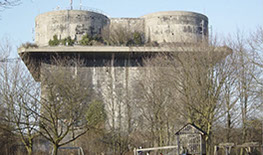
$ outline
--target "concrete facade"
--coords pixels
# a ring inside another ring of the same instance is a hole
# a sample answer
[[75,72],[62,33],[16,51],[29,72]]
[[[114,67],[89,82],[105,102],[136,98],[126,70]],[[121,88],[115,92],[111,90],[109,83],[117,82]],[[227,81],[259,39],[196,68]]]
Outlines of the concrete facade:
[[135,31],[139,32],[144,33],[145,29],[144,31],[144,26],[145,20],[142,18],[110,18],[110,30],[115,30],[119,28],[120,27],[124,28],[128,31],[135,32]]
[[97,13],[89,11],[73,10],[64,10],[60,11],[55,11],[42,14],[36,17],[35,30],[36,28],[36,43],[40,46],[47,46],[49,40],[53,38],[54,35],[58,35],[58,39],[63,39],[69,36],[73,39],[80,40],[82,36],[86,34],[93,35],[100,35],[103,29],[109,29],[109,31],[114,31],[117,29],[124,28],[129,31],[133,32],[136,31],[142,33],[146,42],[168,43],[181,42],[196,43],[202,39],[207,38],[208,34],[208,18],[204,15],[197,13],[191,12],[177,11],[159,12],[146,15],[139,18],[108,18],[107,16]]
[[86,34],[93,35],[99,35],[104,27],[109,24],[110,21],[109,18],[104,15],[98,13],[86,11],[76,10],[62,10],[60,11],[55,11],[42,14],[36,17],[35,22],[35,29],[36,33],[35,40],[36,44],[40,46],[47,46],[50,39],[53,39],[53,36],[56,35],[58,36],[58,39],[63,39],[69,36],[73,39],[80,40],[82,36]]
[[[78,56],[85,61],[85,67],[73,71],[83,74],[85,78],[89,79],[93,88],[105,104],[105,109],[108,115],[107,128],[112,129],[120,129],[124,131],[130,130],[131,128],[136,127],[140,120],[138,110],[135,103],[141,103],[136,96],[138,84],[138,75],[147,74],[147,69],[142,64],[143,58],[157,54],[161,52],[183,52],[187,50],[194,53],[193,47],[185,47],[183,51],[180,47],[168,48],[164,46],[155,47],[143,46],[139,47],[109,46],[65,46],[49,47],[48,42],[54,35],[58,35],[58,39],[63,39],[69,36],[73,39],[79,40],[84,34],[95,35],[100,35],[103,29],[116,30],[120,27],[132,32],[136,31],[142,33],[146,42],[171,43],[196,43],[208,37],[208,18],[201,14],[190,12],[173,11],[153,13],[137,18],[109,18],[106,16],[95,12],[75,10],[65,10],[61,11],[55,11],[42,14],[36,17],[36,34],[35,41],[39,48],[24,49],[24,48],[19,49],[19,53],[22,57],[25,53],[30,59],[30,64],[34,64],[34,67],[28,64],[28,68],[36,81],[41,81],[42,76],[46,76],[41,73],[50,63],[51,56],[68,56],[73,57]],[[223,51],[227,49],[219,48],[218,51]],[[43,96],[46,91],[42,90]]]
[[[41,82],[41,79],[46,77],[42,70],[46,70],[48,65],[50,69],[54,67],[49,61],[55,56],[62,58],[65,56],[69,56],[73,58],[77,56],[84,60],[85,60],[85,67],[73,68],[70,71],[74,74],[84,77],[88,81],[95,93],[99,95],[99,99],[105,104],[105,109],[107,113],[107,118],[106,125],[108,129],[119,129],[122,131],[127,131],[131,129],[136,128],[142,119],[140,117],[140,113],[138,110],[137,106],[140,102],[140,98],[137,97],[140,91],[138,86],[140,82],[140,77],[149,77],[147,69],[142,63],[144,57],[152,56],[161,52],[174,52],[178,53],[187,51],[190,52],[196,52],[196,49],[189,47],[182,48],[180,47],[176,48],[162,47],[133,47],[99,46],[75,46],[71,47],[65,46],[59,46],[55,47],[44,47],[28,49],[19,49],[19,55],[23,56],[25,53],[30,59],[29,64],[34,64],[34,68],[32,65],[28,65],[28,68],[35,79],[37,81]],[[220,52],[230,50],[226,48],[217,48],[216,51]],[[45,96],[45,87],[42,82],[42,96]]]
[[207,37],[208,33],[208,18],[204,15],[192,12],[174,11],[169,11],[167,12],[162,12],[154,13],[143,16],[142,17],[145,21],[145,38],[149,41],[155,41],[159,43],[172,43],[179,42],[196,43]]

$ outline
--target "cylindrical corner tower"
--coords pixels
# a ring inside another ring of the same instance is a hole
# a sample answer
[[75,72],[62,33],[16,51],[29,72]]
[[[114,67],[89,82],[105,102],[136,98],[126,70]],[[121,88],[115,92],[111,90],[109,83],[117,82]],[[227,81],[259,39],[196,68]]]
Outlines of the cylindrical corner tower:
[[204,15],[198,13],[181,11],[170,11],[166,12],[160,12],[149,14],[141,17],[145,19],[145,29],[146,41],[153,42],[155,41],[159,43],[172,43],[176,42],[191,43],[195,43],[205,38],[207,38],[208,34],[208,18]]
[[44,46],[48,45],[49,40],[53,38],[54,35],[58,35],[58,39],[63,39],[69,36],[73,39],[81,40],[82,35],[86,34],[93,35],[100,34],[102,29],[109,23],[109,18],[106,16],[95,12],[78,10],[62,10],[60,11],[54,11],[45,13],[40,15],[36,17],[35,22],[35,33],[36,31],[35,42],[40,46]]

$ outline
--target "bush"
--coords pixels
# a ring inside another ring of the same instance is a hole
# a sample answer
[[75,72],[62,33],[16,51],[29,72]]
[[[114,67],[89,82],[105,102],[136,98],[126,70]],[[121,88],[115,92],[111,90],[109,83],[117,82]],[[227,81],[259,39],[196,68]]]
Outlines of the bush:
[[143,44],[142,35],[142,34],[136,31],[136,32],[133,33],[133,41],[135,45],[142,45]]
[[34,43],[27,42],[21,45],[21,47],[23,47],[27,49],[30,48],[38,48],[38,45]]
[[95,35],[92,39],[98,42],[103,43],[104,41],[104,40],[101,36],[97,35]]
[[135,31],[136,32],[131,31],[125,27],[121,26],[118,26],[109,31],[107,29],[101,34],[104,34],[104,44],[108,45],[123,46],[140,46],[144,44],[143,39],[143,35],[141,32]]
[[53,40],[49,40],[49,44],[48,42],[49,46],[57,46],[61,43],[60,42],[58,39],[57,35],[54,35],[53,38]]
[[96,35],[93,37],[92,37],[87,34],[85,34],[80,41],[80,45],[86,46],[95,45],[102,45],[104,44],[104,40],[101,36],[97,35]]
[[91,44],[90,43],[92,39],[88,34],[84,34],[86,35],[82,36],[82,39],[80,41],[80,45],[86,46]]
[[73,46],[75,44],[75,40],[72,40],[70,36],[62,40],[61,41],[62,45],[69,46]]
[[[96,45],[100,46],[105,45],[109,45],[128,46],[140,46],[144,44],[142,35],[144,35],[141,33],[136,31],[134,32],[127,31],[127,30],[123,28],[119,28],[112,32],[108,38],[108,40],[106,37],[106,39],[99,35],[96,35],[92,37],[87,34],[83,35],[82,38],[79,42],[80,45],[85,46],[89,46]],[[57,46],[60,44],[67,46],[73,46],[76,42],[76,40],[73,40],[70,36],[64,39],[60,40],[58,39],[57,35],[53,35],[53,40],[49,40],[49,45],[52,46]]]
[[73,40],[69,35],[67,38],[60,40],[58,39],[57,35],[54,35],[53,38],[53,40],[49,40],[49,46],[58,46],[60,44],[67,46],[73,46],[75,44],[75,40]]
[[131,35],[131,38],[127,41],[126,46],[138,46],[143,45],[142,34],[136,31],[137,32],[133,32]]

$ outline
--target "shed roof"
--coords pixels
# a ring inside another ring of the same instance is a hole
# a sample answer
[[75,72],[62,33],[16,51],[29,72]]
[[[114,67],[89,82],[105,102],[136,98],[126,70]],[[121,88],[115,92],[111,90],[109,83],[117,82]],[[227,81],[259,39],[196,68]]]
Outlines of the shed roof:
[[185,125],[175,133],[176,135],[189,134],[199,134],[204,135],[207,133],[195,125],[190,123],[188,123]]

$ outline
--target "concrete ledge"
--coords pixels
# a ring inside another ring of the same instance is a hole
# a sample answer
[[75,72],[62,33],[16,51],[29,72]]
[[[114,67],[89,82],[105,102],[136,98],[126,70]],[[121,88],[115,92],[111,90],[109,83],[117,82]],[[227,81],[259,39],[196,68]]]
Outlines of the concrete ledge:
[[124,52],[122,53],[129,52],[153,52],[170,51],[174,51],[174,49],[172,50],[171,48],[163,47],[137,47],[119,46],[57,46],[55,47],[48,47],[30,48],[27,49],[23,48],[19,48],[18,51],[19,55],[21,53],[29,52],[30,53],[35,52],[33,53],[46,52],[46,53],[53,52],[59,53],[70,52],[82,53],[85,52],[94,52],[98,53],[103,52],[109,53],[108,52],[112,53],[113,52]]
[[[147,47],[143,46],[139,47],[131,46],[132,47],[122,46],[60,46],[52,47],[46,46],[48,47],[31,48],[25,49],[27,48],[19,48],[18,50],[18,54],[29,53],[128,53],[132,52],[145,53],[150,52],[150,53],[171,52],[197,52],[198,50],[193,46],[174,46],[154,47]],[[229,52],[233,51],[230,48],[226,47],[215,47],[215,51],[220,52]]]
[[[148,47],[142,46],[143,47],[111,46],[64,46],[48,47],[50,46],[35,48],[29,48],[27,49],[22,47],[18,49],[18,53],[21,57],[25,63],[31,73],[33,77],[36,81],[40,81],[40,68],[42,60],[47,61],[53,56],[76,56],[76,54],[80,55],[81,57],[90,61],[91,60],[97,58],[110,60],[114,54],[114,59],[122,60],[123,59],[136,59],[141,60],[145,57],[153,56],[160,53],[176,53],[191,52],[195,53],[204,52],[201,47],[199,50],[198,46],[192,45],[178,46],[174,45],[169,46],[152,47]],[[216,55],[220,55],[222,58],[226,56],[232,52],[231,48],[225,47],[209,47]],[[26,55],[26,57],[23,56]]]

